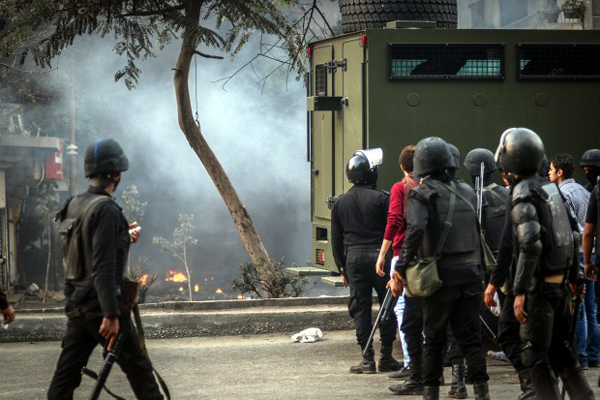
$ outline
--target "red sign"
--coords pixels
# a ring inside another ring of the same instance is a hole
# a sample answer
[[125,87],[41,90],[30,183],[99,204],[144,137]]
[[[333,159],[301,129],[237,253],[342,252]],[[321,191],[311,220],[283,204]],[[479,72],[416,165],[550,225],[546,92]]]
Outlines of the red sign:
[[57,152],[49,156],[46,161],[46,167],[45,178],[59,180],[63,180],[63,159],[64,141],[60,140],[60,150]]

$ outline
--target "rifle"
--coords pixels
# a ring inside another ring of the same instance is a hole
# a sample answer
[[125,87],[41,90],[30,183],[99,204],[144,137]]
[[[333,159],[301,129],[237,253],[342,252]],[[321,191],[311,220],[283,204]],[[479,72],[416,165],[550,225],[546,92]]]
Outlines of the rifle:
[[483,161],[480,166],[480,175],[475,177],[475,189],[477,197],[477,216],[480,226],[481,226],[482,219],[483,197],[484,180],[485,166]]
[[363,355],[366,355],[372,344],[374,337],[374,335],[380,323],[381,322],[385,322],[389,320],[390,314],[394,308],[396,304],[398,299],[393,297],[391,289],[388,290],[379,310],[377,317],[372,329],[366,345],[363,351]]
[[96,400],[98,399],[103,388],[111,395],[115,398],[118,399],[124,400],[108,390],[105,386],[106,381],[123,345],[122,340],[123,335],[119,334],[112,350],[108,352],[104,359],[104,362],[100,371],[97,375],[92,371],[88,369],[84,366],[81,373],[87,375],[97,380],[97,382],[89,398],[91,400]]
[[[576,294],[574,305],[571,329],[569,333],[569,345],[574,346],[575,341],[576,329],[578,313],[580,306],[582,302],[582,296]],[[561,393],[561,400],[565,400],[566,396],[566,387],[563,382]],[[583,280],[583,285],[586,282]],[[580,284],[578,281],[578,288]]]

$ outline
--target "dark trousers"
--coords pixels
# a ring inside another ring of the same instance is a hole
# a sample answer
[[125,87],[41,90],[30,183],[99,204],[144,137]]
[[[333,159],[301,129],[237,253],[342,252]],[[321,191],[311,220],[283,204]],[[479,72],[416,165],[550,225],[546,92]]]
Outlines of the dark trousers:
[[464,358],[458,342],[449,323],[447,329],[447,346],[446,348],[447,352],[443,354],[449,359],[452,365],[464,364]]
[[[531,367],[545,375],[551,376],[555,373],[565,376],[570,376],[581,369],[573,350],[571,341],[569,337],[572,325],[572,317],[569,312],[567,298],[567,290],[562,284],[549,284],[545,283],[533,293],[528,293],[526,297],[526,308],[528,315],[526,323],[521,326],[520,333],[525,343],[521,355],[523,364],[527,367]],[[536,387],[536,392],[540,389]]]
[[514,294],[509,294],[505,296],[498,322],[498,341],[502,349],[516,371],[520,372],[528,368],[523,365],[521,358],[521,354],[523,343],[519,332],[520,328],[520,324],[514,314]]
[[[381,306],[387,292],[386,285],[389,279],[390,260],[386,260],[384,278],[375,273],[375,265],[380,251],[375,247],[370,248],[351,248],[347,251],[346,260],[346,270],[350,288],[350,295],[348,307],[350,316],[355,320],[357,341],[363,351],[372,329],[372,293],[375,289]],[[382,346],[391,347],[396,337],[397,322],[395,313],[391,312],[388,320],[380,323],[379,329]]]
[[[62,343],[62,349],[52,381],[47,395],[49,400],[72,400],[75,389],[81,384],[81,370],[86,365],[91,354],[98,343],[105,345],[105,339],[98,335],[98,331],[102,321],[102,315],[98,312],[88,312],[82,316],[68,320],[67,331]],[[124,313],[119,319],[121,335],[127,335],[120,340],[125,340],[117,357],[116,362],[125,374],[137,399],[150,400],[158,400],[163,398],[153,374],[153,369],[149,360],[143,353],[129,314]],[[96,373],[101,368],[99,364]]]
[[401,329],[405,335],[409,356],[410,354],[410,379],[415,382],[422,383],[423,337],[423,298],[419,297],[407,297],[405,299],[405,307]]
[[467,380],[471,383],[483,383],[488,381],[484,351],[481,339],[481,329],[479,317],[479,312],[483,287],[481,283],[470,284],[450,286],[444,286],[432,296],[424,298],[424,305],[423,309],[425,338],[423,356],[423,382],[425,386],[439,386],[439,381],[443,371],[443,365],[442,360],[444,347],[447,341],[446,329],[449,322],[465,358],[467,365]]

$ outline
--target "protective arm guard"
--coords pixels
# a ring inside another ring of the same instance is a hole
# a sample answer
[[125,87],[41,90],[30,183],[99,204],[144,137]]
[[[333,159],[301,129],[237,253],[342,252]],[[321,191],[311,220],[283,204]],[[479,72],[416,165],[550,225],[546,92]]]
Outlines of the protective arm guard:
[[516,226],[516,230],[518,245],[518,257],[514,281],[514,292],[516,295],[523,294],[530,288],[533,276],[539,261],[539,258],[542,251],[542,245],[540,233],[541,229],[535,207],[530,203],[524,201],[513,206],[511,213],[511,218]]

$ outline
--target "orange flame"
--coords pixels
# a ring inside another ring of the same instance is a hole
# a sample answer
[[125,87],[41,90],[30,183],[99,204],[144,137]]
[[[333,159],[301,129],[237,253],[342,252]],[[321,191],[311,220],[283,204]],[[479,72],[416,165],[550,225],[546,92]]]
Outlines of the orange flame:
[[196,293],[200,291],[200,288],[198,284],[197,283],[194,287],[194,292],[196,292]]
[[145,274],[141,276],[139,280],[141,286],[147,286],[148,281],[149,277],[149,275],[147,274]]
[[184,289],[183,285],[182,287],[179,288],[179,292],[183,293]]
[[172,270],[169,270],[166,278],[165,281],[171,281],[177,283],[183,283],[188,281],[187,275],[185,273]]

